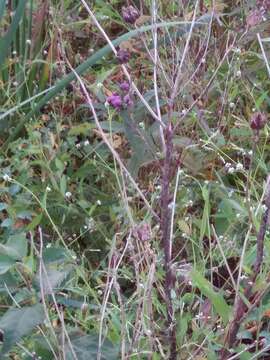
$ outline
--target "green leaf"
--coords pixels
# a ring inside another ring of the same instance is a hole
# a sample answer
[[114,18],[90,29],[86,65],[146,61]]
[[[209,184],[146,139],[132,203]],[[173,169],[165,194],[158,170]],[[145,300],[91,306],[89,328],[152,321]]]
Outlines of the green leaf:
[[[98,337],[94,335],[86,335],[82,336],[82,334],[78,333],[72,333],[74,334],[69,334],[74,352],[76,353],[78,360],[83,360],[96,359],[98,350]],[[112,343],[107,340],[105,340],[102,345],[102,349],[101,350],[102,354],[101,359],[104,360],[115,360],[119,359],[119,350],[118,346],[114,346]],[[66,343],[65,350],[66,360],[72,360],[74,359],[69,347]]]
[[4,244],[0,244],[0,253],[8,256],[16,260],[21,259],[27,255],[27,241],[26,236],[23,232],[19,234],[11,235],[8,239],[8,241]]
[[36,228],[40,223],[42,219],[43,215],[41,212],[39,215],[35,216],[31,223],[27,225],[27,228],[25,228],[29,231],[30,231]]
[[2,211],[6,209],[7,209],[8,205],[7,203],[1,202],[0,205],[0,211]]
[[230,307],[226,302],[223,297],[220,293],[214,291],[212,286],[210,282],[203,277],[198,271],[194,270],[191,273],[192,283],[193,281],[194,286],[198,287],[202,294],[208,298],[212,303],[216,311],[221,317],[225,325],[229,322]]
[[30,307],[26,307],[18,309],[9,309],[0,320],[0,328],[4,334],[4,341],[3,346],[1,352],[2,355],[6,354],[22,337],[27,335],[38,325],[43,322],[44,318],[43,308],[41,304],[37,304]]
[[4,274],[5,273],[14,265],[16,261],[15,259],[8,256],[9,255],[0,254],[0,274]]
[[2,221],[0,226],[3,228],[7,228],[12,226],[13,222],[13,220],[9,218],[6,218],[6,219]]
[[62,263],[71,260],[70,255],[70,251],[69,253],[66,249],[58,247],[49,247],[51,248],[46,248],[43,252],[43,260],[45,264],[56,263]]

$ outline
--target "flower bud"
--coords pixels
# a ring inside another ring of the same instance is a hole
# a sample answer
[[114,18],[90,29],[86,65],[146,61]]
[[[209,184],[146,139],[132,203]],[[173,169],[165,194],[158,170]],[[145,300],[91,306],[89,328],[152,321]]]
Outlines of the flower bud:
[[130,84],[127,82],[125,81],[119,84],[120,89],[124,92],[128,92],[130,88]]
[[128,93],[127,95],[125,95],[123,99],[124,103],[126,106],[127,107],[132,107],[134,105],[133,101]]
[[250,125],[251,129],[258,131],[264,128],[264,127],[266,123],[267,119],[266,115],[260,112],[257,112],[253,114],[251,118]]

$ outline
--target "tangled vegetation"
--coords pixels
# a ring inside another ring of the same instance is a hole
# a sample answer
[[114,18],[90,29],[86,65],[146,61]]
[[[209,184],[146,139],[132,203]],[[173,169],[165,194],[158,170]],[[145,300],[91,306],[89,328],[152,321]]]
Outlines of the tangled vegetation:
[[270,194],[269,121],[270,95],[269,0],[133,0],[0,0],[0,312],[0,359],[106,360],[147,359],[248,360],[270,358],[270,237],[269,226]]

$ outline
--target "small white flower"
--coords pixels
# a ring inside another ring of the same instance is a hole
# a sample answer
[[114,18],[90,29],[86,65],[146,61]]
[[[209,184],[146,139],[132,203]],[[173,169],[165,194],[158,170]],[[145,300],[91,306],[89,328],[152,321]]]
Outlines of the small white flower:
[[68,192],[65,193],[65,197],[67,198],[71,198],[72,194],[72,193],[68,191]]
[[238,70],[236,73],[236,75],[238,78],[241,77],[241,70]]
[[236,218],[240,218],[241,216],[240,212],[239,214],[238,212],[236,215]]
[[104,104],[105,108],[109,108],[110,106],[110,105],[107,100]]
[[82,144],[78,143],[74,146],[77,146],[75,147],[79,149],[81,146],[81,145]]
[[206,59],[204,58],[202,58],[201,62],[203,65],[206,61]]
[[242,163],[237,163],[236,168],[237,171],[242,171],[244,168]]
[[101,83],[97,83],[96,87],[97,85],[97,88],[102,88],[103,86],[103,84]]
[[231,167],[231,163],[229,162],[227,163],[225,163],[225,168],[227,169]]
[[188,206],[192,206],[193,205],[193,201],[191,200],[188,201]]
[[265,212],[267,209],[267,207],[264,203],[261,207],[261,209]]
[[224,236],[222,235],[221,236],[220,234],[219,239],[221,242],[224,238]]
[[203,318],[203,314],[201,311],[199,314],[195,315],[196,320],[197,319],[199,319]]
[[235,103],[234,102],[230,102],[229,105],[230,108],[234,108],[235,107]]
[[52,244],[50,243],[49,242],[46,246],[46,248],[51,248]]
[[248,153],[249,156],[252,156],[253,155],[253,151],[251,149]]
[[13,84],[13,86],[16,86],[14,87],[18,86],[18,82],[16,81],[14,81]]
[[145,127],[145,126],[144,122],[140,122],[139,125],[143,130]]
[[231,166],[228,170],[229,175],[230,174],[233,174],[235,171],[236,170],[232,167]]
[[242,280],[248,279],[248,276],[244,274],[243,273],[240,277],[241,281]]
[[4,181],[11,181],[12,180],[10,176],[8,174],[4,174],[3,177]]
[[15,56],[17,55],[17,51],[15,50],[11,53]]
[[47,193],[48,192],[52,191],[51,190],[51,189],[48,185],[46,188]]
[[168,204],[168,207],[171,211],[173,209],[175,205],[174,206],[174,202],[172,202]]
[[181,112],[183,116],[184,115],[187,113],[187,109],[183,109]]
[[238,55],[239,54],[241,53],[241,49],[240,48],[236,48],[235,51]]
[[27,45],[31,45],[31,39],[27,39],[26,42]]
[[101,205],[101,201],[98,199],[96,202],[96,203],[99,207]]
[[48,51],[47,50],[43,50],[43,54],[46,55],[48,54]]
[[89,140],[85,140],[87,141],[84,141],[84,146],[88,146],[89,144]]

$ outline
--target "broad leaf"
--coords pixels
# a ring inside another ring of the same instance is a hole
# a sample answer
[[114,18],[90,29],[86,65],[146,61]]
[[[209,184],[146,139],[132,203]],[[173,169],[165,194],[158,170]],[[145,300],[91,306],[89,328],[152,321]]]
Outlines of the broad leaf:
[[0,328],[3,332],[4,341],[1,353],[3,355],[7,353],[22,337],[27,335],[38,325],[43,322],[44,318],[43,308],[41,304],[37,304],[30,307],[26,307],[18,309],[9,309],[0,320]]
[[[76,354],[78,360],[83,360],[96,359],[98,350],[98,340],[97,336],[86,335],[82,336],[78,333],[74,334],[70,334],[71,341],[73,349]],[[106,339],[103,343],[101,351],[102,354],[101,359],[104,360],[114,360],[119,359],[119,348],[107,340]],[[66,360],[73,360],[73,356],[67,343],[65,347],[66,351]]]

